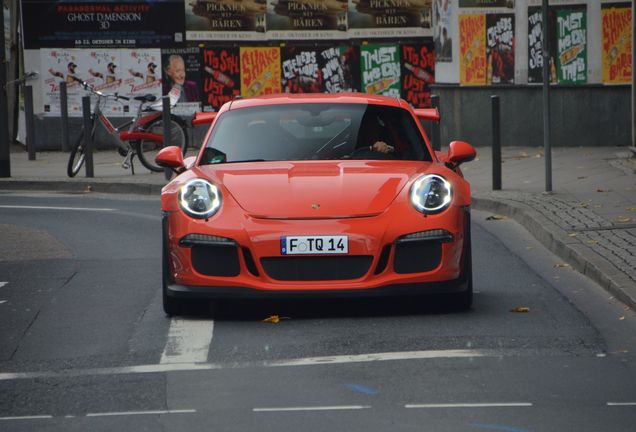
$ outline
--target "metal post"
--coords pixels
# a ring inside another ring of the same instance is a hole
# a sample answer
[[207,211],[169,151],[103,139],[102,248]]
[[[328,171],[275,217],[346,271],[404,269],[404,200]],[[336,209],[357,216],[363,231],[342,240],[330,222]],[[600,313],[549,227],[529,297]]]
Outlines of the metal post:
[[542,66],[543,77],[543,135],[545,159],[545,192],[552,192],[552,163],[550,113],[550,63],[549,40],[549,0],[542,0],[542,23],[543,67]]
[[24,91],[25,116],[26,136],[26,145],[28,153],[28,160],[32,161],[36,160],[35,141],[34,113],[33,100],[33,90],[32,86],[28,85],[23,87]]
[[[11,177],[10,160],[10,145],[9,136],[8,113],[8,107],[6,90],[7,76],[7,69],[4,30],[0,32],[0,177]],[[4,7],[0,7],[0,23],[4,23]]]
[[632,146],[636,148],[636,78],[636,70],[635,66],[636,52],[636,0],[632,0],[631,10],[632,30],[632,83],[631,90],[632,102],[631,106],[632,110],[631,116],[632,120]]
[[60,101],[61,121],[61,125],[62,143],[61,150],[65,152],[70,151],[69,135],[68,112],[68,104],[67,83],[63,81],[59,83],[60,95]]
[[[440,122],[433,122],[432,127],[432,142],[433,150],[438,151],[442,150],[441,149],[440,126]],[[440,99],[439,95],[431,95],[431,107],[439,109],[440,103]]]
[[491,95],[492,117],[492,190],[502,190],[502,171],[501,142],[500,119],[500,103],[499,96],[495,95]]
[[91,113],[90,96],[84,96],[82,99],[83,121],[84,129],[84,148],[86,176],[90,178],[94,177],[93,158],[92,128]]
[[[170,97],[165,95],[162,99],[163,109],[162,113],[163,115],[163,134],[164,138],[163,147],[167,147],[171,145],[171,132],[170,109]],[[164,168],[164,175],[167,181],[171,178],[172,174],[172,170],[168,168]]]

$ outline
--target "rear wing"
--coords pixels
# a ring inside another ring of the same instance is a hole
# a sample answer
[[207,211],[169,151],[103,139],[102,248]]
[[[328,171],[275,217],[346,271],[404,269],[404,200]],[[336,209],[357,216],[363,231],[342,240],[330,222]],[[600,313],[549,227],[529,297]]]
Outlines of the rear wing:
[[196,112],[191,122],[193,126],[205,124],[211,124],[214,120],[217,114],[216,112]]
[[439,123],[441,117],[438,108],[424,108],[420,109],[414,109],[416,115],[420,121],[431,121]]

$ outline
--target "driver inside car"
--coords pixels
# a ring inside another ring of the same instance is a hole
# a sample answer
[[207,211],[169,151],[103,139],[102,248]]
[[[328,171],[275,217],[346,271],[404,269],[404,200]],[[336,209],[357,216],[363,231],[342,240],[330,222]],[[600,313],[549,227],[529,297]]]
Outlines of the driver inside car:
[[361,123],[355,152],[368,151],[382,153],[384,154],[393,153],[396,149],[388,143],[387,144],[389,132],[387,125],[380,115],[371,112],[367,112],[364,117]]

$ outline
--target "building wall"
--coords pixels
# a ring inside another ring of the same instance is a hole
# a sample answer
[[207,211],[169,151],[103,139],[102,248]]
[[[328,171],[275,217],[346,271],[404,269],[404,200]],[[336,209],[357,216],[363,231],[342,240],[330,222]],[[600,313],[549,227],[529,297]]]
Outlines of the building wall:
[[[475,87],[466,87],[439,84],[433,86],[433,93],[440,96],[441,125],[440,130],[442,146],[447,146],[451,140],[464,140],[476,146],[492,146],[492,110],[491,95],[498,95],[500,99],[501,142],[503,146],[543,146],[543,98],[541,86]],[[631,142],[630,111],[632,89],[628,86],[612,86],[590,85],[583,89],[577,86],[558,86],[551,88],[551,145],[556,146],[629,146]]]

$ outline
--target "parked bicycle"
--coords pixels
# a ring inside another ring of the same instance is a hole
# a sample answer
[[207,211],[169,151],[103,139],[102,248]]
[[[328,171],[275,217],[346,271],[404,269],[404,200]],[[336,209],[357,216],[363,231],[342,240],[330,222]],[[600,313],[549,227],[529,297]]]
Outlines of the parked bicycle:
[[[160,172],[165,169],[156,164],[155,157],[158,152],[164,145],[164,127],[162,106],[152,102],[157,100],[156,96],[150,94],[133,97],[139,104],[135,117],[115,127],[102,110],[107,101],[129,101],[130,98],[116,93],[112,94],[105,94],[84,81],[76,79],[86,90],[97,97],[91,113],[91,139],[94,143],[95,132],[98,124],[102,124],[107,133],[114,138],[120,154],[125,157],[122,166],[125,170],[130,168],[134,175],[133,157],[137,156],[142,165],[151,171]],[[85,161],[84,126],[73,144],[68,163],[67,171],[68,177],[73,177],[79,172]],[[179,146],[185,155],[188,144],[188,136],[185,122],[176,115],[170,114],[170,145]]]

